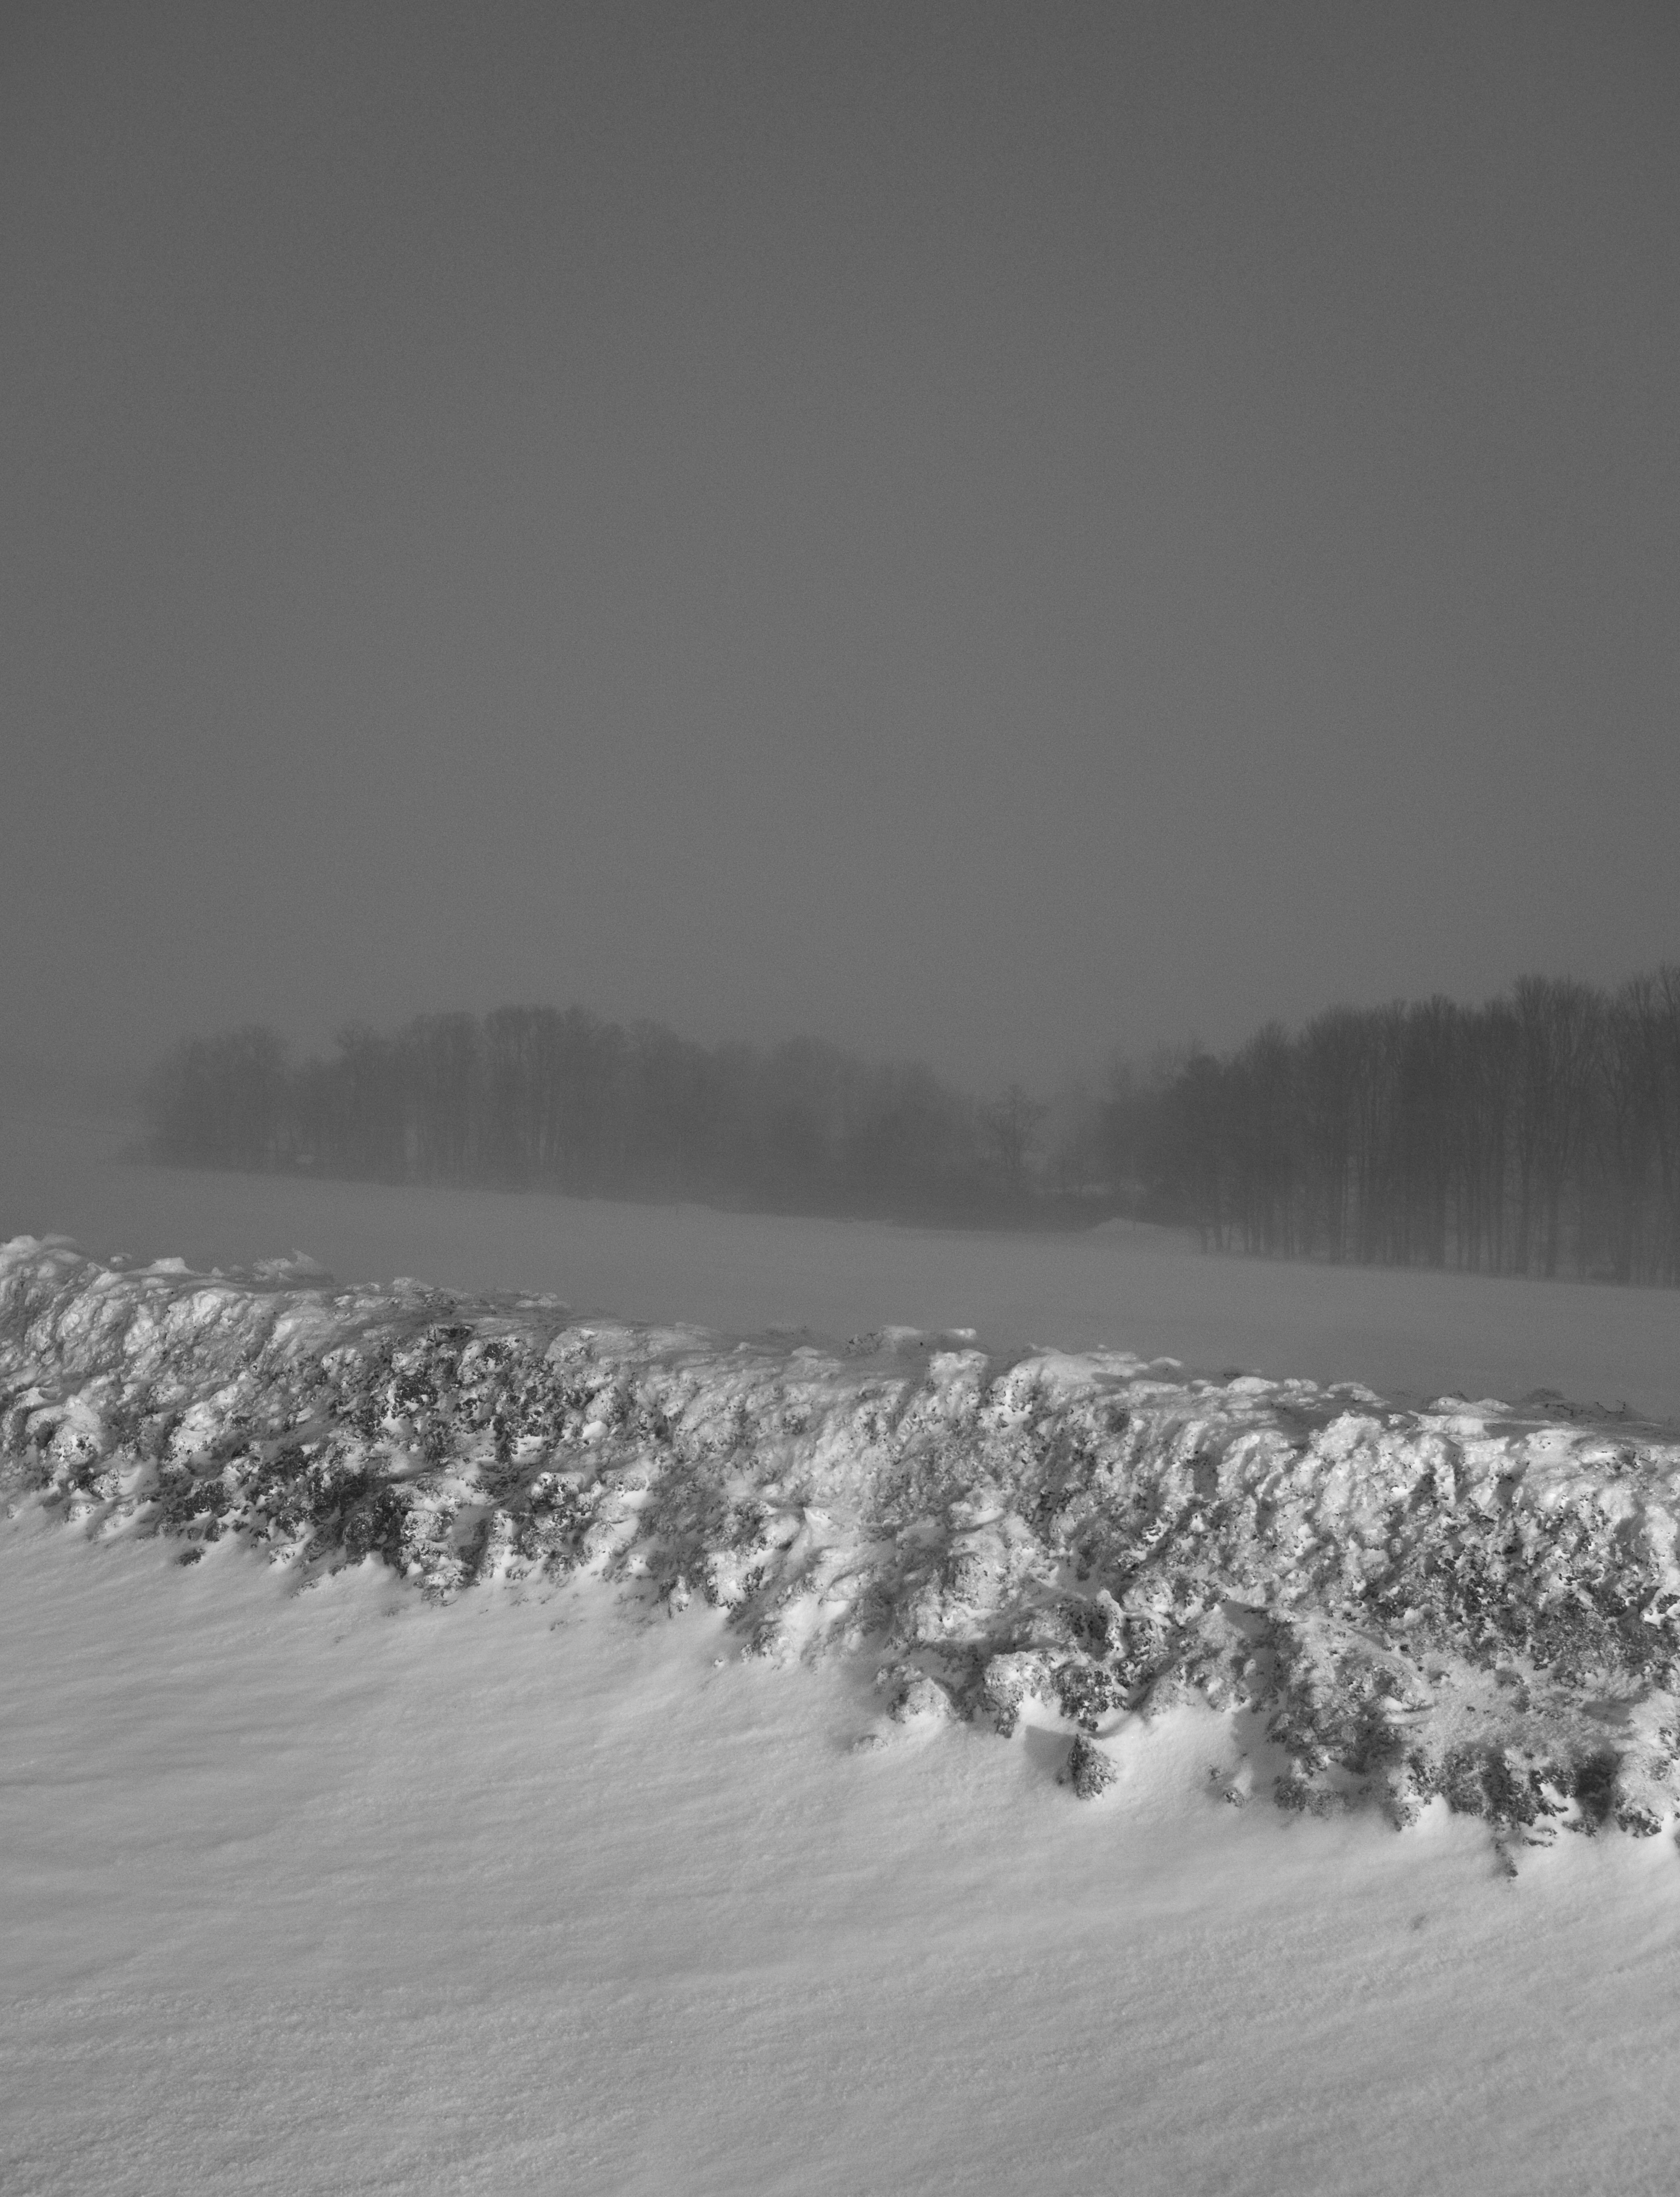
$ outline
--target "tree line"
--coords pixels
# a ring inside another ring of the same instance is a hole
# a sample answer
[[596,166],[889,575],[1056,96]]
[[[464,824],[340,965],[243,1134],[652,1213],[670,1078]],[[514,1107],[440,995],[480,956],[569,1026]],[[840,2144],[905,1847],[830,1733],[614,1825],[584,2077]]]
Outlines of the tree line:
[[1121,1213],[1190,1226],[1208,1248],[1345,1261],[1680,1284],[1680,967],[1667,966],[1607,991],[1568,980],[1528,977],[1480,1007],[1445,1000],[1325,1012],[1294,1034],[1272,1023],[1222,1057],[1195,1046],[1140,1075],[1124,1064],[1040,1101],[1017,1085],[988,1102],[959,1091],[917,1064],[873,1064],[810,1038],[770,1048],[693,1043],[652,1022],[623,1026],[583,1010],[520,1006],[424,1017],[387,1035],[359,1024],[340,1031],[329,1054],[293,1062],[278,1035],[260,1026],[182,1042],[160,1065],[150,1086],[150,1150],[165,1161],[414,1183],[476,1184],[919,1220],[1088,1221]]
[[1034,1140],[1046,1109],[1016,1086],[993,1104],[978,1103],[915,1064],[871,1064],[818,1041],[798,1039],[767,1052],[734,1042],[704,1047],[651,1022],[624,1027],[578,1007],[503,1006],[480,1017],[464,1012],[421,1017],[392,1035],[356,1024],[339,1033],[329,1054],[293,1063],[279,1035],[260,1025],[181,1042],[159,1066],[149,1086],[149,1150],[160,1161],[408,1183],[468,1184],[755,1205],[758,1209],[957,1218],[1065,1217],[1068,1197],[1039,1180]]
[[1607,991],[1571,981],[1529,977],[1479,1008],[1439,999],[1361,1011],[1333,1008],[1294,1035],[1271,1024],[1223,1058],[1196,1050],[1142,1084],[1120,1079],[1110,1094],[1106,1140],[1111,1163],[1127,1171],[1145,1209],[1194,1226],[1208,1245],[1276,1255],[1666,1284],[1680,1284],[1680,967],[1667,966]]

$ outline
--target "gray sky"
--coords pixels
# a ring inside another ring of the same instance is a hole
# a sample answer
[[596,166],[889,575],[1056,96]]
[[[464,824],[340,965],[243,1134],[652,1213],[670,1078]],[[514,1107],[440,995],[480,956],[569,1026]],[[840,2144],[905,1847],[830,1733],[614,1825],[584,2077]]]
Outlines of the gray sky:
[[5,732],[0,1048],[50,1059],[142,1058],[179,1031],[260,1017],[313,1042],[341,1020],[536,999],[763,1040],[807,1029],[974,1080],[1048,1081],[1075,1060],[1404,994],[1480,997],[1529,968],[1608,979],[1680,953],[1680,10],[1616,7],[773,4],[12,4],[0,22],[0,722]]

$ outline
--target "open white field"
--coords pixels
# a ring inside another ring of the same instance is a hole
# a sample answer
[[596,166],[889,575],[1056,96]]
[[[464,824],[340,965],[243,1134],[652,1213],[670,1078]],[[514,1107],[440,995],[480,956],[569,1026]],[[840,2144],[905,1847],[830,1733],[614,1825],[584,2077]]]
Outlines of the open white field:
[[[1680,2151],[1680,1864],[1670,1839],[1566,1839],[1503,1876],[1483,1826],[1431,1810],[1404,1835],[1368,1816],[1330,1823],[1220,1805],[1205,1777],[1230,1742],[1212,1715],[1184,1710],[1109,1740],[1126,1774],[1101,1800],[1076,1804],[1046,1773],[1067,1738],[1029,1713],[1011,1739],[953,1725],[852,1752],[880,1716],[862,1669],[744,1664],[712,1610],[656,1620],[597,1585],[471,1594],[438,1609],[368,1566],[302,1593],[231,1539],[184,1569],[168,1539],[93,1545],[26,1505],[0,1529],[0,2188],[37,2193],[441,2191],[1668,2191]],[[576,1203],[165,1174],[110,1167],[73,1134],[34,1128],[0,1146],[0,1231],[61,1229],[100,1253],[179,1254],[204,1267],[302,1247],[347,1278],[410,1272],[456,1285],[546,1288],[632,1316],[848,1332],[895,1320],[1425,1391],[1554,1388],[1680,1412],[1671,1299],[1212,1261],[1135,1231],[1092,1242],[994,1238]]]

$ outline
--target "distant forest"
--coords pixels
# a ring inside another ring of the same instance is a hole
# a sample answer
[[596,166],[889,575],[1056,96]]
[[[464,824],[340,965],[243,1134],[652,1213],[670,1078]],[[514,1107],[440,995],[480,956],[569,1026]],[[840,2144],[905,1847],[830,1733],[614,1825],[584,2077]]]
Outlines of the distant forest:
[[1036,1159],[1046,1108],[1016,1087],[990,1104],[977,1104],[916,1064],[872,1064],[815,1040],[796,1040],[766,1052],[731,1042],[710,1049],[647,1022],[625,1028],[580,1008],[503,1006],[481,1017],[459,1012],[419,1018],[391,1036],[356,1026],[339,1034],[331,1057],[289,1064],[282,1040],[261,1026],[182,1042],[159,1068],[150,1088],[151,1151],[164,1161],[412,1183],[469,1184],[751,1206],[761,1209],[990,1220],[1086,1217],[1088,1202],[1059,1192]]
[[988,1101],[958,1091],[918,1064],[874,1064],[817,1041],[703,1047],[651,1023],[623,1027],[578,1008],[516,1007],[421,1017],[391,1036],[359,1026],[340,1032],[329,1057],[291,1063],[276,1034],[259,1027],[182,1042],[159,1067],[150,1087],[151,1151],[163,1161],[405,1182],[466,1183],[918,1220],[1078,1225],[1121,1213],[1193,1227],[1206,1247],[1288,1256],[1670,1284],[1680,1284],[1680,967],[1667,966],[1607,993],[1573,981],[1528,977],[1480,1008],[1445,1000],[1324,1012],[1295,1035],[1272,1024],[1223,1058],[1197,1047],[1039,1099],[1016,1085]]
[[1270,1025],[1224,1059],[1196,1051],[1144,1086],[1112,1093],[1107,1125],[1118,1171],[1132,1175],[1152,1210],[1196,1226],[1209,1246],[1328,1260],[1673,1284],[1680,1281],[1680,967],[1667,966],[1607,993],[1579,983],[1530,977],[1479,1009],[1445,1000],[1324,1012],[1296,1035]]

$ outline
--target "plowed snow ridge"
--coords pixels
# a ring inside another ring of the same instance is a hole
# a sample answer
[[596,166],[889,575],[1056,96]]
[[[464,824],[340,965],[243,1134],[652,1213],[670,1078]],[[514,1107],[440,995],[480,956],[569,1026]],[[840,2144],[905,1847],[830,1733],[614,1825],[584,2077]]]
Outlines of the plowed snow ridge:
[[1121,1717],[1192,1696],[1263,1717],[1280,1804],[1320,1812],[1374,1804],[1404,1824],[1434,1796],[1488,1821],[1504,1849],[1611,1822],[1642,1835],[1660,1830],[1677,1804],[1680,1445],[1669,1432],[1533,1399],[1526,1406],[1450,1398],[1411,1411],[1354,1385],[1187,1377],[1177,1364],[1106,1353],[991,1359],[971,1336],[889,1329],[829,1350],[791,1336],[738,1342],[698,1330],[576,1322],[551,1297],[450,1298],[416,1283],[339,1290],[283,1261],[239,1276],[106,1267],[61,1240],[21,1238],[0,1249],[0,1433],[8,1479],[93,1535],[159,1529],[184,1538],[183,1562],[233,1534],[303,1574],[379,1559],[434,1597],[518,1576],[596,1573],[682,1609],[696,1594],[726,1609],[746,1652],[792,1661],[838,1652],[873,1657],[890,1716],[987,1719],[1007,1731],[1030,1702],[1054,1709],[1076,1730],[1066,1775],[1076,1793],[1099,1793],[1110,1775],[1101,1739]]

